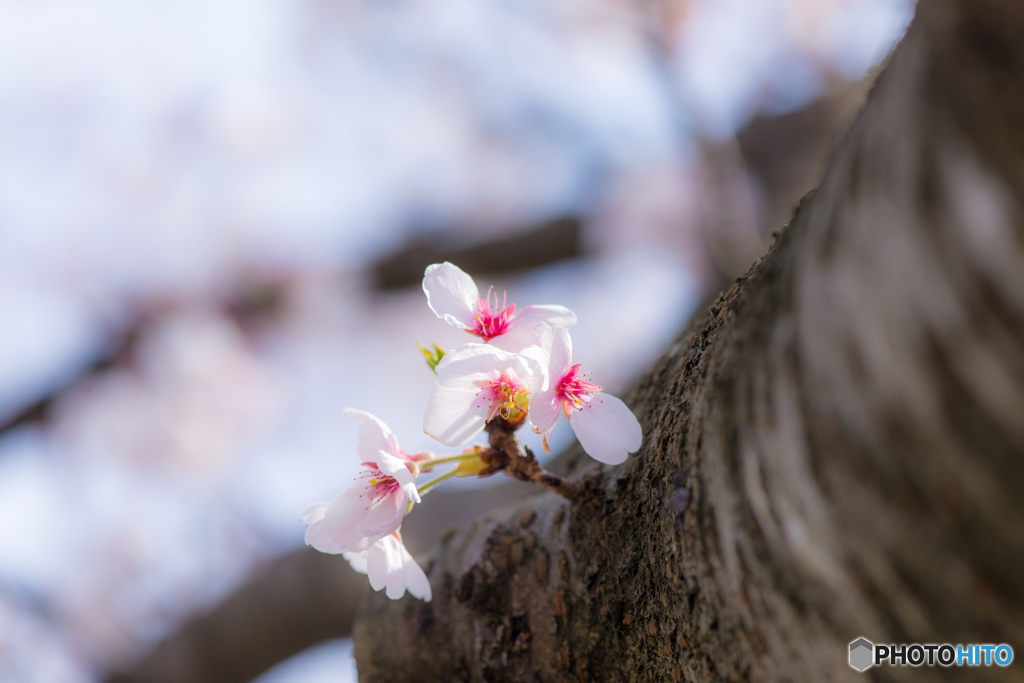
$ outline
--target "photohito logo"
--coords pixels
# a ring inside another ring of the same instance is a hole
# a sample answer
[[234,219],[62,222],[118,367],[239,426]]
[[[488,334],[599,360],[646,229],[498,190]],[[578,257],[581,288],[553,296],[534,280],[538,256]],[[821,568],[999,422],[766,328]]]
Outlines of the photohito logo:
[[850,643],[849,648],[849,663],[851,667],[861,672],[873,665],[873,656],[874,644],[862,637],[861,637]]
[[976,644],[960,645],[942,644],[876,645],[862,636],[849,643],[849,665],[856,670],[862,672],[873,666],[881,664],[919,666],[990,666],[994,665],[1005,667],[1012,663],[1014,655],[1012,647],[1006,644]]

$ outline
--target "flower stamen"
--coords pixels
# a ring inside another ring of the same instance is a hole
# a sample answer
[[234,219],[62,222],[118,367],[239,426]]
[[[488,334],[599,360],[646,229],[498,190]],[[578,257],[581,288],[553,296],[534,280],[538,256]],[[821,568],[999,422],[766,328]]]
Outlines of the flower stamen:
[[367,468],[358,477],[368,481],[369,485],[369,494],[372,500],[378,500],[384,498],[400,487],[399,482],[394,477],[385,474],[377,468],[376,463],[369,462],[365,462],[361,464]]
[[485,297],[478,297],[475,319],[475,328],[466,331],[479,337],[485,342],[506,332],[509,325],[509,318],[515,313],[515,303],[507,304],[507,291],[503,291],[502,299],[499,306],[498,296],[491,287]]
[[578,373],[582,364],[575,364],[564,376],[557,385],[557,392],[562,401],[563,412],[568,419],[571,414],[572,410],[581,410],[594,394],[602,390],[602,387],[584,379],[591,373]]
[[512,379],[507,374],[502,374],[499,379],[491,381],[482,389],[483,398],[490,403],[489,411],[486,420],[490,421],[499,416],[504,419],[509,419],[513,412],[518,410],[517,402],[522,403],[522,395],[527,390],[523,384]]

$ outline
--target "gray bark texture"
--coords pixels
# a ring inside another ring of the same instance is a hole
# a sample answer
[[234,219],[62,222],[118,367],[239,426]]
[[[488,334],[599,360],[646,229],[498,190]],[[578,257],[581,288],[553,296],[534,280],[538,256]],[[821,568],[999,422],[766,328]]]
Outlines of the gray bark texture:
[[431,603],[371,595],[355,626],[356,658],[362,681],[637,681],[1024,680],[1022,662],[1003,668],[875,667],[860,675],[847,666],[847,645],[859,635],[878,643],[1009,643],[1024,657],[1024,4],[1007,0],[922,0],[916,20],[880,77],[862,114],[836,150],[820,189],[807,198],[764,257],[684,333],[628,398],[646,433],[641,450],[620,467],[601,466],[578,451],[570,457],[569,476],[594,490],[594,502],[573,504],[545,492],[446,536],[426,563],[435,596]]

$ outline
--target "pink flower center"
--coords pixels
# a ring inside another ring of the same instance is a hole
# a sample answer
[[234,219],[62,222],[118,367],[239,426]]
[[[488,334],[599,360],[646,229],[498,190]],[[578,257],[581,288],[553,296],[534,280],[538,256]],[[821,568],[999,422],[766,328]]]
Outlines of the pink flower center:
[[[515,313],[515,304],[507,305],[507,293],[503,293],[502,299],[499,306],[497,294],[492,292],[493,288],[488,290],[487,298],[479,297],[477,305],[475,320],[475,328],[468,331],[486,341],[505,333],[509,325],[509,318]],[[493,304],[491,298],[493,293]]]
[[365,462],[361,464],[367,468],[359,477],[369,482],[369,494],[372,500],[375,501],[382,499],[401,487],[394,477],[385,474],[377,468],[376,463],[370,462]]
[[486,419],[489,421],[499,414],[503,418],[508,418],[516,407],[515,403],[517,395],[526,391],[525,385],[503,373],[499,379],[489,382],[477,393],[478,399],[482,402],[477,404],[478,408],[486,402],[489,406],[489,411]]
[[562,377],[557,386],[557,392],[562,401],[563,412],[568,419],[573,409],[581,410],[584,406],[587,399],[591,396],[602,390],[602,387],[592,383],[584,378],[591,373],[579,374],[580,364],[576,364]]

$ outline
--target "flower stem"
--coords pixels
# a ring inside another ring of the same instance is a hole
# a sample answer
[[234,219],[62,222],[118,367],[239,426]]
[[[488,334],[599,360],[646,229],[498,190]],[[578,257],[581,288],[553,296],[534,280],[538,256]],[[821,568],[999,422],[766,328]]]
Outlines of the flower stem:
[[479,452],[475,449],[468,453],[430,458],[417,463],[421,471],[426,472],[431,471],[436,465],[473,459],[479,457]]
[[443,481],[456,475],[459,470],[454,469],[418,487],[418,491],[421,496],[435,486]]

